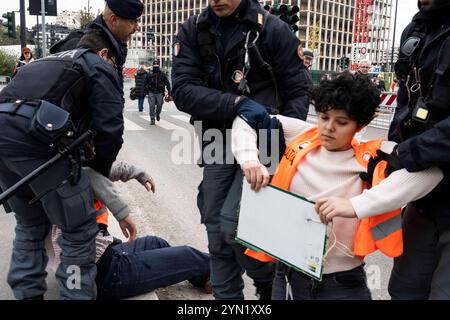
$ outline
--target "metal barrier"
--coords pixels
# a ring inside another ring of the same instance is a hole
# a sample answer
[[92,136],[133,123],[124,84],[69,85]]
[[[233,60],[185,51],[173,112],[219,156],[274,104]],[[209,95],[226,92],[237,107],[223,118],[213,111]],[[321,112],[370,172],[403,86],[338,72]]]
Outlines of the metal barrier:
[[[394,116],[395,110],[397,106],[397,102],[396,100],[397,96],[397,92],[382,92],[380,96],[381,102],[376,115],[372,122],[367,126],[384,130],[388,130],[391,122]],[[316,117],[317,115],[312,105],[310,105],[308,116]],[[315,119],[307,119],[311,122],[316,122]]]

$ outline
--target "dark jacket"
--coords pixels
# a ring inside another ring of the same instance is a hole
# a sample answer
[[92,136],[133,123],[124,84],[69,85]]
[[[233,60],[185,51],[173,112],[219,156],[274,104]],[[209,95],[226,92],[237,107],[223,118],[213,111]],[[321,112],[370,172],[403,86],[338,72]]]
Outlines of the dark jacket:
[[[76,124],[86,128],[96,131],[94,142],[96,156],[87,165],[108,177],[111,167],[123,143],[122,137],[124,128],[123,113],[123,101],[118,77],[115,69],[96,54],[85,50],[79,50],[75,52],[85,52],[76,58],[71,69],[60,78],[51,75],[52,70],[62,70],[58,65],[63,58],[51,56],[36,61],[21,68],[14,79],[0,92],[0,99],[13,100],[19,98],[24,99],[45,100],[66,109],[70,109],[67,105],[72,106],[71,117]],[[74,93],[68,93],[68,85],[80,82],[80,88]],[[63,85],[71,75],[75,78],[67,85]],[[42,74],[48,74],[43,82]],[[77,80],[84,78],[84,83]],[[86,123],[84,126],[79,123]]]
[[[232,122],[236,115],[235,106],[235,99],[241,94],[237,92],[237,85],[232,80],[233,71],[242,69],[243,55],[243,50],[247,32],[251,30],[260,32],[257,45],[264,60],[272,66],[278,87],[280,101],[275,101],[275,89],[266,69],[262,70],[254,61],[247,78],[251,90],[250,97],[265,106],[273,113],[279,112],[284,115],[302,119],[306,118],[309,106],[307,94],[308,81],[303,64],[297,54],[297,49],[300,42],[291,32],[287,24],[276,17],[267,13],[256,0],[247,0],[247,5],[238,19],[238,26],[228,42],[227,47],[223,48],[218,29],[221,20],[208,8],[200,14],[189,18],[183,25],[178,34],[177,51],[173,60],[172,80],[174,101],[178,109],[192,115],[194,119],[203,119],[203,129],[214,128],[222,129],[231,128]],[[214,42],[212,46],[214,50],[211,60],[205,61],[200,52],[199,33],[204,37],[206,28]],[[255,87],[255,83],[259,83],[259,88]]]
[[104,22],[102,15],[98,15],[96,19],[84,28],[84,29],[72,31],[67,37],[54,44],[50,49],[50,53],[54,54],[54,53],[71,50],[76,48],[80,39],[88,30],[93,29],[98,29],[103,31],[107,36],[115,50],[116,56],[117,73],[118,73],[120,81],[121,91],[123,91],[123,66],[125,63],[127,55],[127,44],[115,38]]
[[[443,102],[439,108],[433,106],[436,99],[427,99],[431,116],[429,124],[425,125],[413,120],[411,115],[419,97],[419,92],[413,93],[408,98],[408,89],[404,80],[400,80],[397,101],[397,109],[389,133],[389,139],[399,142],[398,151],[402,163],[408,171],[417,171],[434,166],[440,167],[444,173],[444,179],[435,190],[424,198],[415,203],[420,212],[426,210],[426,214],[431,215],[436,218],[440,225],[450,226],[450,205],[447,200],[450,192],[450,61],[441,60],[450,56],[450,17],[437,23],[426,24],[424,46],[420,48],[422,53],[415,58],[414,65],[420,73],[420,79],[423,98],[434,92],[429,90],[432,83],[433,76],[437,70],[436,66],[443,67],[443,75],[436,78],[434,93]],[[401,44],[403,45],[418,27],[420,22],[415,18],[411,24],[407,26],[402,35]],[[409,87],[415,83],[414,76],[410,73],[411,77]],[[446,43],[446,48],[442,47]]]
[[139,69],[135,75],[135,84],[136,92],[137,96],[141,98],[145,96],[146,94],[146,88],[145,90],[146,83],[146,79],[148,75],[148,73],[143,69]]
[[154,93],[158,94],[161,93],[165,93],[165,89],[166,87],[169,93],[171,92],[171,86],[169,81],[168,78],[164,72],[160,71],[156,72],[153,72],[149,73],[146,79],[146,91],[149,93]]

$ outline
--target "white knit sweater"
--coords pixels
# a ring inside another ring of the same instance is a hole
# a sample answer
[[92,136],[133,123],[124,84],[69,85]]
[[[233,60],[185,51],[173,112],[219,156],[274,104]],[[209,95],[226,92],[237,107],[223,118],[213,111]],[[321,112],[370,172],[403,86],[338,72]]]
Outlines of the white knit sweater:
[[[342,151],[333,152],[321,147],[308,153],[300,164],[298,170],[291,183],[289,191],[303,196],[310,200],[314,201],[322,197],[333,196],[349,198],[359,219],[394,210],[422,197],[434,189],[443,177],[441,170],[437,168],[433,168],[418,172],[410,173],[404,169],[396,171],[378,185],[370,189],[364,189],[363,181],[359,177],[359,173],[367,171],[355,158],[353,149]],[[239,164],[252,160],[258,161],[257,136],[255,131],[244,121],[238,117],[234,120],[232,134],[232,151]],[[336,240],[345,245],[348,249],[353,250],[353,241],[358,225],[358,218],[353,219],[336,217],[328,227],[328,247]],[[330,273],[349,270],[360,265],[362,261],[355,257],[350,257],[343,252],[348,251],[341,245],[334,246],[326,258],[324,265],[324,273]],[[282,122],[285,140],[287,144],[313,126],[304,121],[277,115],[277,118]],[[385,152],[390,153],[395,145],[394,142],[384,141],[380,148]]]

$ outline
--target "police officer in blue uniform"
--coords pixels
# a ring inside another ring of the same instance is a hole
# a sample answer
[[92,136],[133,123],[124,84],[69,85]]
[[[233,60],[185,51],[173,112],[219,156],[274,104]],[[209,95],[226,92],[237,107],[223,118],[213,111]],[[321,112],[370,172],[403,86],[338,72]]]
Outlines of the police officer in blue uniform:
[[[284,22],[266,12],[256,0],[210,0],[208,8],[198,15],[189,18],[180,29],[175,47],[172,72],[173,98],[178,109],[192,115],[191,122],[201,121],[202,131],[198,133],[200,137],[209,129],[221,132],[224,143],[235,116],[240,115],[254,128],[268,128],[271,124],[269,112],[303,119],[307,117],[308,105],[307,89],[308,82],[302,62],[297,53],[300,42]],[[237,217],[242,188],[243,173],[232,156],[229,162],[231,152],[229,143],[220,144],[219,139],[214,143],[225,150],[221,155],[218,150],[209,157],[203,152],[201,163],[204,169],[202,182],[199,187],[197,202],[201,215],[201,222],[206,225],[211,263],[211,280],[215,299],[244,299],[242,274],[245,270],[253,280],[261,299],[270,299],[274,270],[274,264],[256,261],[244,255],[245,248],[235,241]],[[203,151],[212,145],[202,139]]]
[[142,14],[144,6],[140,0],[106,0],[105,8],[102,14],[96,17],[94,21],[81,30],[72,31],[67,37],[53,45],[50,49],[51,54],[63,51],[71,50],[77,47],[79,41],[83,34],[89,30],[96,29],[104,32],[114,49],[116,58],[117,71],[121,81],[121,85],[123,89],[123,66],[126,60],[127,54],[127,42],[131,39],[131,35],[139,29],[139,18]]
[[[122,144],[123,124],[123,105],[119,78],[114,68],[116,56],[114,48],[102,32],[94,30],[85,34],[76,50],[62,52],[34,62],[21,68],[8,86],[3,89],[0,95],[0,126],[2,130],[0,137],[0,188],[6,190],[32,171],[55,155],[65,146],[88,129],[97,132],[93,142],[96,154],[87,164],[107,177]],[[77,152],[69,158],[65,158],[55,163],[53,167],[28,185],[23,186],[7,203],[14,213],[17,222],[10,266],[7,280],[17,299],[42,299],[46,289],[46,265],[48,260],[44,246],[44,241],[52,223],[63,229],[59,241],[62,250],[61,261],[56,273],[61,299],[96,299],[95,239],[98,229],[89,178],[79,168],[83,152]],[[70,115],[70,122],[65,114]]]
[[408,205],[403,214],[404,254],[395,259],[389,286],[389,293],[393,299],[450,299],[450,205],[448,199],[450,192],[450,40],[450,2],[446,0],[419,0],[419,11],[402,34],[399,58],[394,68],[399,81],[396,113],[389,132],[389,139],[400,142],[392,157],[399,167],[403,167],[412,172],[419,171],[432,166],[438,166],[444,173],[444,178],[435,190],[420,200]]

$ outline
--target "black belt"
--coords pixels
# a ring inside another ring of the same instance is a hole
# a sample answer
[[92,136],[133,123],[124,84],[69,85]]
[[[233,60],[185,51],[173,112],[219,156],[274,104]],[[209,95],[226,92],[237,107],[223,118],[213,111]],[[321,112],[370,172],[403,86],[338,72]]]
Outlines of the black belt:
[[36,110],[36,106],[31,106],[27,104],[6,103],[2,103],[1,105],[0,103],[0,113],[9,113],[13,115],[19,115],[24,117],[30,119],[32,118]]

